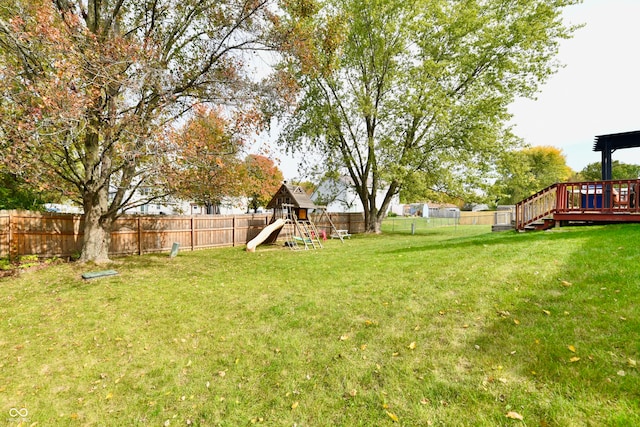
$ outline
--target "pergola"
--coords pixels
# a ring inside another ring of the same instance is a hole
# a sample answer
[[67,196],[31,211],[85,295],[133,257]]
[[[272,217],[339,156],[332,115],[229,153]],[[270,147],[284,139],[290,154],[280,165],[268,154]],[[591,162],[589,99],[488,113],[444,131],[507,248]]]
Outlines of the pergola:
[[621,133],[611,134],[596,136],[593,151],[601,151],[602,180],[612,180],[612,153],[619,149],[640,147],[640,131],[632,131]]

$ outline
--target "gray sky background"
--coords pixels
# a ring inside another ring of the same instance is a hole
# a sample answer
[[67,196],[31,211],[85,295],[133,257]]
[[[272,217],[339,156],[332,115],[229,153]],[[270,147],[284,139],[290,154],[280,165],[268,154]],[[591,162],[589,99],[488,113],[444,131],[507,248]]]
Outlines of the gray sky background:
[[[634,47],[640,42],[640,26],[636,23],[640,14],[640,0],[585,0],[582,4],[567,8],[565,15],[566,21],[573,24],[585,23],[585,27],[578,30],[573,38],[562,43],[558,58],[564,67],[543,86],[536,100],[518,100],[511,107],[516,133],[532,146],[549,145],[562,149],[569,166],[576,171],[582,170],[587,164],[600,161],[600,152],[593,152],[594,136],[612,133],[640,130],[640,57]],[[613,154],[613,159],[626,163],[640,164],[640,148],[619,150]]]
[[[600,153],[593,151],[594,138],[598,135],[640,130],[640,55],[634,48],[640,41],[640,26],[636,23],[640,15],[640,0],[585,0],[582,4],[566,8],[565,19],[568,24],[585,24],[571,39],[562,42],[558,58],[563,67],[542,86],[536,100],[519,99],[510,107],[515,133],[531,146],[550,145],[561,149],[565,155],[569,166],[576,171],[582,170],[587,164],[600,161]],[[640,147],[613,152],[613,159],[626,163],[640,164]],[[281,167],[286,179],[298,178],[297,161],[281,154]]]

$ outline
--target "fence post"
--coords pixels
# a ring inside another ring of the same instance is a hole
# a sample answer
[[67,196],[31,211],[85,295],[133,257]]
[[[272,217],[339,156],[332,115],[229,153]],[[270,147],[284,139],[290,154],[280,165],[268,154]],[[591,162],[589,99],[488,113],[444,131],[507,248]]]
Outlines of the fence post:
[[13,211],[9,211],[8,229],[9,259],[11,261],[16,260],[18,255],[17,252],[17,242],[15,242],[16,237],[14,221],[13,220]]
[[236,245],[236,224],[237,226],[236,218],[237,218],[235,214],[234,214],[232,218],[232,247],[235,247]]
[[141,224],[141,220],[139,216],[137,219],[137,237],[138,243],[137,241],[138,251],[138,255],[142,255],[142,237]]
[[195,236],[194,221],[194,217],[195,216],[191,215],[190,219],[190,223],[191,243],[191,251],[194,251],[195,247]]

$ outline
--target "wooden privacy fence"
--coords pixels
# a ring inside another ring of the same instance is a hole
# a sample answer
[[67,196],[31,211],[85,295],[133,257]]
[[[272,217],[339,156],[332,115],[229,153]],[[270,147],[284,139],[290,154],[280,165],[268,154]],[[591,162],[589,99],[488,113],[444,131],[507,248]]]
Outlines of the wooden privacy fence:
[[[141,254],[155,252],[169,251],[175,241],[179,243],[181,248],[189,250],[244,245],[259,233],[271,220],[271,214],[246,214],[246,215],[146,216],[122,216],[115,222],[111,235],[110,255]],[[37,255],[41,257],[68,257],[78,255],[82,248],[82,217],[78,215],[45,213],[26,211],[0,211],[0,258],[13,258],[25,255]],[[328,213],[329,217],[338,229],[348,230],[352,234],[364,232],[364,215],[360,213]],[[330,229],[330,223],[318,213],[310,215],[319,229]]]

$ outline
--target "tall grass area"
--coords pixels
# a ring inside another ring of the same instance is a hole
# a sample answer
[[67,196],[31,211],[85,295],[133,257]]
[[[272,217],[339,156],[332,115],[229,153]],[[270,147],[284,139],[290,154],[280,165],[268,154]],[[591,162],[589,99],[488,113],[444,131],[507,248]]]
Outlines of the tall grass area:
[[358,235],[344,242],[328,241],[323,250],[294,252],[281,247],[260,246],[254,254],[239,248],[186,252],[171,260],[164,254],[118,259],[113,267],[120,275],[83,282],[80,275],[97,267],[62,264],[0,280],[0,424],[51,426],[383,426],[387,425],[424,426],[623,426],[640,425],[640,315],[640,225],[565,228],[535,233],[491,233],[487,227],[436,228],[412,235],[408,232],[368,236]]

